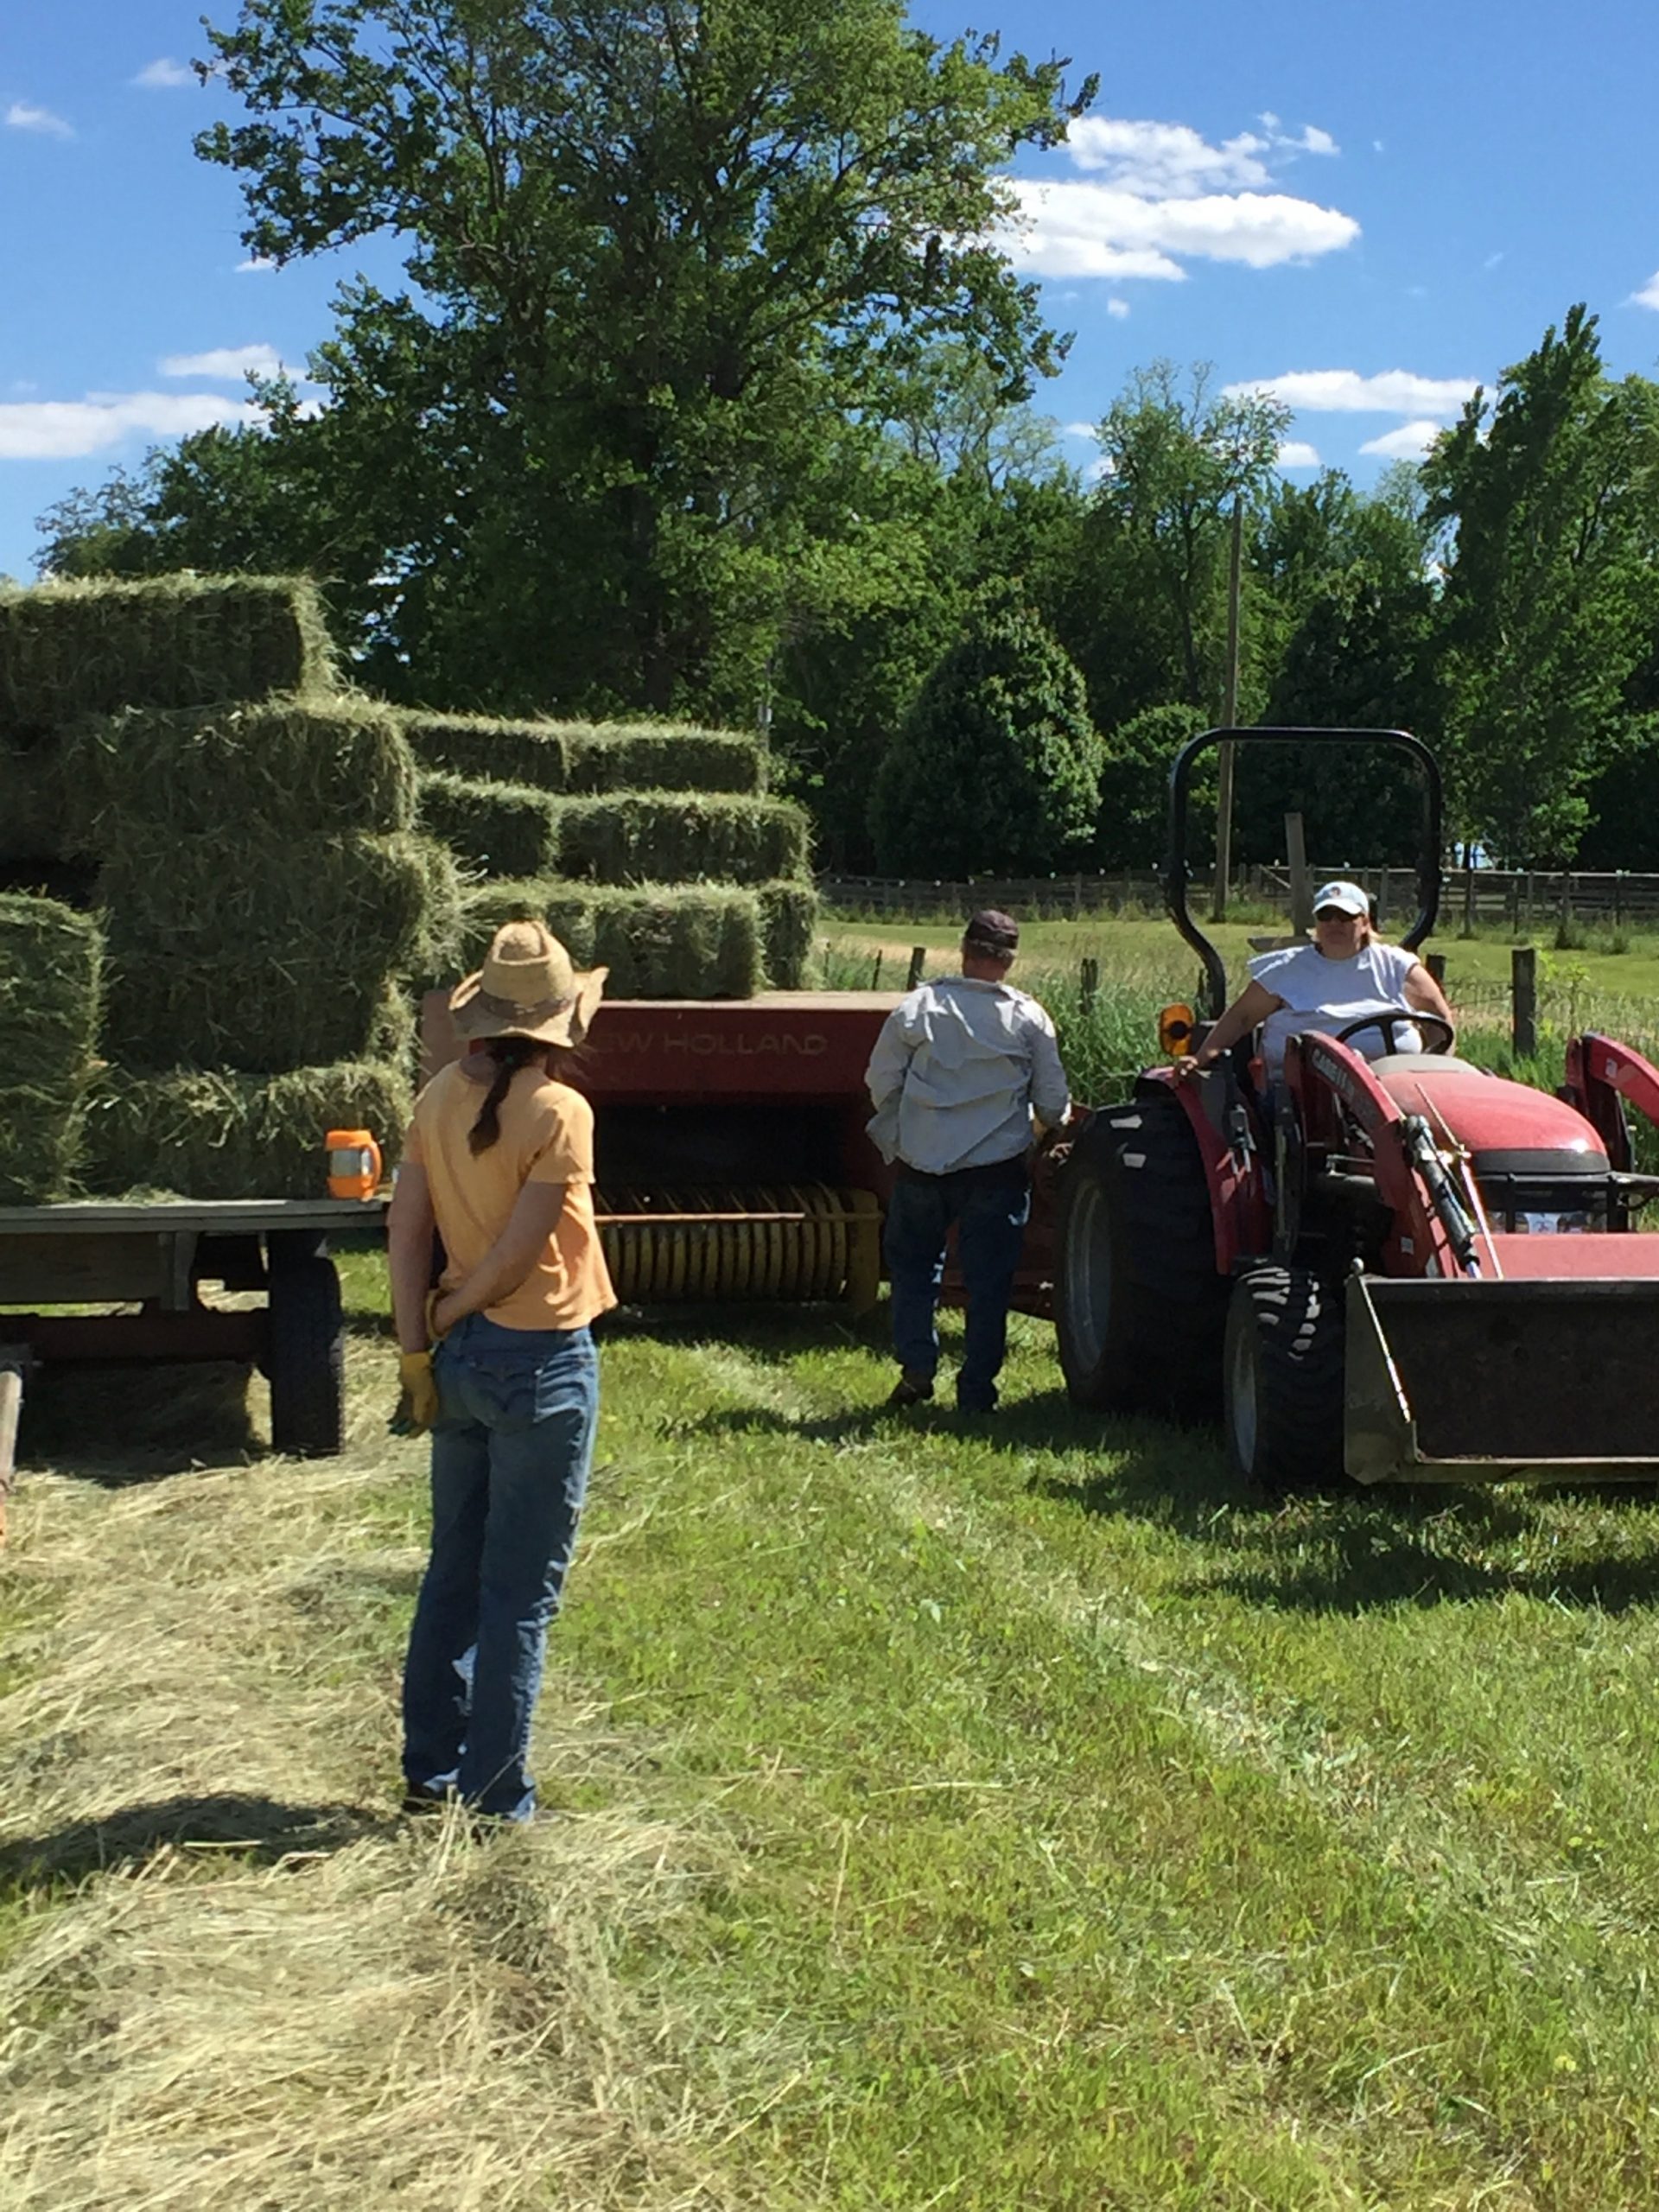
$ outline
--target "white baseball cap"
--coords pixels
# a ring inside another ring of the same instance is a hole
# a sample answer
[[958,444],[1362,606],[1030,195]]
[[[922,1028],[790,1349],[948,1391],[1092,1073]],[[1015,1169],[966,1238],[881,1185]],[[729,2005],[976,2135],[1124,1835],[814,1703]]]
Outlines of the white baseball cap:
[[1368,894],[1357,885],[1347,880],[1334,880],[1320,887],[1313,894],[1313,907],[1316,916],[1322,909],[1332,908],[1354,917],[1369,916],[1370,908]]

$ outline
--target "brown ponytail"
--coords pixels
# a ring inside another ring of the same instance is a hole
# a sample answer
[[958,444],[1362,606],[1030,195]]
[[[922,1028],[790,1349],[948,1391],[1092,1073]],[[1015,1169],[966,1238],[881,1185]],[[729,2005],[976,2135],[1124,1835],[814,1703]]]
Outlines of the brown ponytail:
[[492,1147],[500,1136],[499,1110],[518,1071],[545,1057],[548,1047],[536,1039],[518,1036],[489,1039],[484,1048],[496,1069],[493,1082],[468,1135],[469,1151],[475,1156]]

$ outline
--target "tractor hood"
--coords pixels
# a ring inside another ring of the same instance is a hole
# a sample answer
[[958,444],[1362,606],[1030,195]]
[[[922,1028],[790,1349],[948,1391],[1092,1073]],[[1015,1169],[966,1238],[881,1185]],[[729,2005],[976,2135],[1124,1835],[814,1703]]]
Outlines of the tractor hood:
[[1392,1056],[1373,1063],[1372,1072],[1402,1111],[1422,1116],[1438,1135],[1443,1128],[1470,1153],[1476,1175],[1606,1177],[1611,1165],[1596,1130],[1577,1110],[1555,1096],[1459,1062],[1413,1054]]

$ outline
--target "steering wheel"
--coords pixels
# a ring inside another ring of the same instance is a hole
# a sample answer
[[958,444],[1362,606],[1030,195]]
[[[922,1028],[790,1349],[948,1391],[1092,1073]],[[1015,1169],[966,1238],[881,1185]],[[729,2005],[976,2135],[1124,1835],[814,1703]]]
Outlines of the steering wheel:
[[1395,1042],[1395,1026],[1404,1023],[1433,1033],[1424,1036],[1422,1049],[1432,1054],[1446,1055],[1452,1052],[1455,1039],[1454,1025],[1437,1014],[1413,1010],[1369,1014],[1346,1025],[1334,1034],[1335,1041],[1346,1043],[1356,1035],[1373,1027],[1384,1031],[1388,1052],[1391,1053],[1399,1049]]

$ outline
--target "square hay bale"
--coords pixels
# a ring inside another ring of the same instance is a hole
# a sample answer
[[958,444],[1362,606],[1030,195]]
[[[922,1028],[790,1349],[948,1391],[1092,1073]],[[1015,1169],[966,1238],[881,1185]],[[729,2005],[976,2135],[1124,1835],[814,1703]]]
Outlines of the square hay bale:
[[57,861],[65,853],[64,788],[61,748],[54,736],[44,735],[29,741],[0,734],[0,861]]
[[559,794],[569,789],[574,743],[588,735],[588,726],[434,713],[421,709],[403,709],[399,717],[404,732],[423,769],[437,770],[469,779],[497,781]]
[[39,1204],[61,1194],[73,1179],[79,1153],[85,1095],[92,1075],[100,1007],[103,939],[93,919],[49,899],[0,894],[0,1205]]
[[168,709],[262,699],[274,693],[327,689],[334,666],[320,598],[308,579],[243,576],[207,578],[182,575],[132,582],[73,582],[0,589],[0,721],[29,731],[59,730],[84,715],[129,706]]
[[548,793],[530,787],[431,772],[420,776],[419,819],[422,830],[447,846],[464,865],[490,878],[535,877],[552,866],[556,844],[557,801]]
[[759,794],[766,789],[766,748],[753,736],[689,726],[499,719],[410,709],[402,713],[404,730],[423,765],[465,777],[508,782],[550,792],[585,794],[645,789]]
[[628,791],[666,791],[762,795],[766,788],[768,760],[766,747],[756,736],[678,724],[640,725],[604,723],[596,725],[573,743],[570,790],[583,794]]
[[378,1138],[389,1165],[398,1157],[412,1103],[409,1077],[402,1066],[364,1062],[300,1068],[270,1076],[177,1070],[149,1076],[106,1068],[94,1084],[86,1119],[83,1178],[87,1191],[101,1195],[161,1191],[197,1199],[318,1196],[326,1191],[323,1135],[334,1126],[366,1128]]
[[391,712],[374,702],[346,695],[321,699],[286,696],[251,705],[180,710],[133,709],[84,720],[70,734],[65,748],[67,834],[76,849],[98,854],[129,820],[139,819],[173,836],[215,837],[229,856],[257,839],[307,837],[321,832],[404,832],[414,823],[416,799],[416,761]]
[[110,940],[110,993],[105,1036],[110,1055],[150,1071],[188,1065],[267,1072],[370,1058],[383,1038],[387,984],[450,965],[458,948],[461,890],[452,857],[429,841],[410,836],[319,837],[227,849],[220,837],[172,837],[146,823],[113,822],[99,886]]
[[786,801],[737,795],[669,793],[650,791],[566,799],[560,809],[557,866],[560,875],[612,885],[695,882],[753,884],[806,874],[808,863],[808,822],[803,810]]
[[495,930],[509,919],[530,917],[545,921],[581,969],[602,964],[611,970],[606,990],[611,998],[746,998],[764,988],[766,973],[760,906],[754,893],[738,886],[612,887],[545,880],[484,886],[467,900],[465,965],[476,969]]
[[773,880],[757,888],[768,982],[772,988],[795,990],[806,988],[819,909],[817,892],[810,881]]

